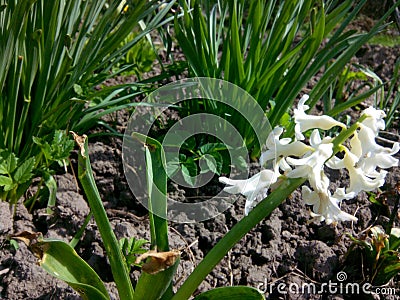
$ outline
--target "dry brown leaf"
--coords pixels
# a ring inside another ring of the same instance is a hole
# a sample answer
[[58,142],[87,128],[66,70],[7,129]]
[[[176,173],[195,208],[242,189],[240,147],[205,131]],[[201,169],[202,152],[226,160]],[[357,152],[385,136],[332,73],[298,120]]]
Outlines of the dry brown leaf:
[[150,260],[144,263],[142,267],[143,271],[150,274],[156,274],[170,267],[175,263],[181,252],[179,250],[175,250],[164,252],[156,252],[155,250],[151,250],[147,252],[138,256],[135,263],[138,264],[150,257]]
[[23,232],[19,232],[13,235],[10,235],[11,238],[19,240],[23,242],[28,246],[32,245],[33,242],[37,242],[38,236],[39,238],[42,234],[40,232],[26,231],[21,231]]
[[74,132],[72,131],[69,132],[72,134],[75,141],[78,145],[80,147],[81,155],[84,159],[85,157],[86,159],[84,146],[87,136],[88,135],[82,134],[84,135],[80,136]]

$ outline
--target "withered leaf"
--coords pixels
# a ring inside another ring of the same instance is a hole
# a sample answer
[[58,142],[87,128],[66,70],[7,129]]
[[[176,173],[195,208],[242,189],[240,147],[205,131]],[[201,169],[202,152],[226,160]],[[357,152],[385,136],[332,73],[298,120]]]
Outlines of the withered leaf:
[[135,263],[138,264],[150,257],[150,260],[144,263],[142,267],[143,271],[150,274],[156,274],[172,266],[180,255],[180,250],[175,250],[164,252],[156,252],[155,250],[151,250],[147,252],[138,256]]
[[23,232],[19,232],[13,235],[10,235],[10,239],[11,238],[22,241],[23,242],[28,246],[32,245],[32,244],[37,242],[37,240],[43,235],[39,232],[27,231],[21,231]]
[[69,132],[72,134],[75,141],[78,145],[80,147],[81,155],[84,159],[85,157],[86,159],[84,146],[87,136],[88,135],[82,134],[84,135],[80,136],[74,132],[72,131]]

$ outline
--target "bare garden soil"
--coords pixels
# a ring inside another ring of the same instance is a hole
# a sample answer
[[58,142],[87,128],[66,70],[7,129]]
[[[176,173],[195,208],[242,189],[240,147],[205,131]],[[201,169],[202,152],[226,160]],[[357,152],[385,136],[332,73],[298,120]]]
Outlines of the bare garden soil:
[[[400,276],[395,277],[386,287],[395,288],[398,295],[351,295],[338,291],[334,293],[279,293],[277,288],[280,283],[291,284],[314,283],[317,288],[330,281],[340,283],[337,274],[341,271],[347,274],[346,282],[362,283],[367,275],[361,256],[345,260],[351,241],[347,233],[357,237],[363,237],[371,226],[387,224],[389,217],[387,210],[371,203],[366,194],[360,194],[357,198],[343,203],[342,209],[357,216],[359,222],[352,224],[347,222],[331,225],[310,223],[309,209],[303,202],[298,191],[289,197],[268,217],[242,239],[203,282],[196,293],[216,287],[234,285],[247,285],[265,290],[267,299],[400,299]],[[77,293],[64,283],[50,276],[37,265],[37,259],[23,243],[19,243],[19,249],[13,249],[6,237],[25,230],[42,232],[44,236],[70,241],[82,224],[89,211],[88,205],[69,168],[68,173],[60,173],[56,178],[58,183],[57,202],[53,216],[46,215],[45,209],[37,209],[31,215],[23,205],[19,205],[14,219],[7,203],[0,203],[0,299],[80,299]],[[119,138],[107,137],[94,137],[89,140],[90,157],[97,184],[109,217],[118,238],[126,237],[149,238],[149,224],[145,208],[134,199],[124,176],[121,157],[122,142]],[[238,199],[232,207],[214,219],[192,224],[170,223],[170,248],[183,248],[197,241],[190,249],[184,250],[174,285],[178,287],[198,263],[226,232],[243,217],[245,199],[240,196],[232,196]],[[99,233],[93,220],[87,226],[83,237],[76,249],[79,255],[95,269],[106,283],[112,298],[118,299],[117,293]],[[388,47],[377,45],[366,45],[358,54],[354,61],[371,68],[385,80],[389,79],[393,71],[394,62],[398,58],[400,47]],[[172,185],[168,187],[174,198],[212,196],[223,188],[215,178],[207,187],[196,190],[186,190]],[[400,181],[400,168],[390,169],[383,191],[393,189]],[[110,118],[122,132],[130,114],[120,112]],[[384,138],[399,142],[399,123],[395,123]],[[331,174],[331,181],[342,184],[347,179]],[[394,199],[388,197],[386,208],[393,210]],[[132,278],[138,278],[140,269],[133,269]],[[76,152],[72,156],[72,163],[76,166]],[[398,217],[394,226],[400,226]]]

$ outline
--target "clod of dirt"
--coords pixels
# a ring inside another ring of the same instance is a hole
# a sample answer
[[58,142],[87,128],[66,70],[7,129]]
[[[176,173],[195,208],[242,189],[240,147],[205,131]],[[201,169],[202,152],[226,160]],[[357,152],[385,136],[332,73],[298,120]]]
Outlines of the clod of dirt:
[[295,255],[298,260],[300,267],[299,269],[304,270],[307,275],[316,280],[321,281],[327,281],[333,276],[335,272],[339,262],[338,258],[332,249],[322,241],[314,240],[312,241],[306,241],[301,243],[297,249]]

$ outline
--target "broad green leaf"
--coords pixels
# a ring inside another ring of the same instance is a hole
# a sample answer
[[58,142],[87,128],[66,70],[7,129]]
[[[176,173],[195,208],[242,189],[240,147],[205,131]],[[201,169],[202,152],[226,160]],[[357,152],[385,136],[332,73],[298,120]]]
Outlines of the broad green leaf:
[[265,299],[264,295],[262,294],[255,288],[244,286],[233,286],[229,287],[222,287],[216,288],[206,292],[204,292],[194,298],[194,300],[218,300],[222,299],[239,300],[245,299],[246,300],[261,300]]
[[194,136],[192,136],[185,140],[182,146],[187,149],[191,150],[195,150],[196,148],[196,140]]
[[199,160],[200,174],[204,174],[209,172],[213,172],[213,174],[215,169],[215,165],[213,162],[213,158],[208,154],[201,156]]
[[66,135],[64,130],[56,130],[52,136],[50,141],[49,137],[43,138],[34,137],[33,140],[35,144],[39,145],[47,161],[48,166],[52,164],[50,163],[57,162],[61,167],[63,164],[65,159],[67,159],[74,146],[74,142]]
[[227,146],[223,143],[208,143],[199,147],[199,151],[203,154],[210,154],[217,151],[226,150],[227,148]]
[[70,245],[60,240],[48,239],[36,243],[31,246],[34,253],[40,257],[39,265],[47,271],[51,275],[64,281],[78,292],[84,300],[101,299],[110,299],[107,291],[102,281],[95,271],[81,258],[78,255]]
[[17,166],[18,159],[15,155],[15,154],[7,150],[4,150],[0,152],[0,174],[10,174],[14,171]]
[[12,188],[8,188],[13,185],[13,181],[12,178],[11,178],[7,176],[0,175],[0,186],[6,187],[5,188],[6,192],[7,191],[11,189]]
[[68,158],[74,146],[74,141],[72,140],[66,135],[64,130],[58,130],[56,131],[55,131],[53,139],[50,148],[53,159],[59,163],[59,165],[62,165],[64,160]]
[[169,178],[171,178],[179,171],[180,167],[180,162],[178,158],[176,157],[173,158],[168,160],[166,164],[166,173]]
[[31,173],[33,169],[35,162],[35,157],[30,157],[30,158],[20,165],[15,172],[14,176],[13,176],[15,181],[19,184],[20,184],[24,183],[28,181],[32,178],[33,174]]
[[217,152],[213,152],[213,153],[203,155],[200,159],[199,161],[201,172],[202,173],[206,173],[210,170],[213,174],[220,175],[222,169],[222,165],[223,161],[221,154]]
[[73,87],[74,92],[79,96],[82,96],[83,94],[83,90],[81,86],[77,84],[74,84]]
[[237,157],[232,157],[233,161],[232,162],[233,165],[240,170],[246,170],[248,166],[248,163],[244,157],[240,156],[235,156]]
[[198,175],[198,170],[197,165],[193,158],[191,157],[189,157],[186,161],[181,164],[182,174],[183,177],[185,181],[186,182],[191,185],[194,186],[196,183],[196,175]]

